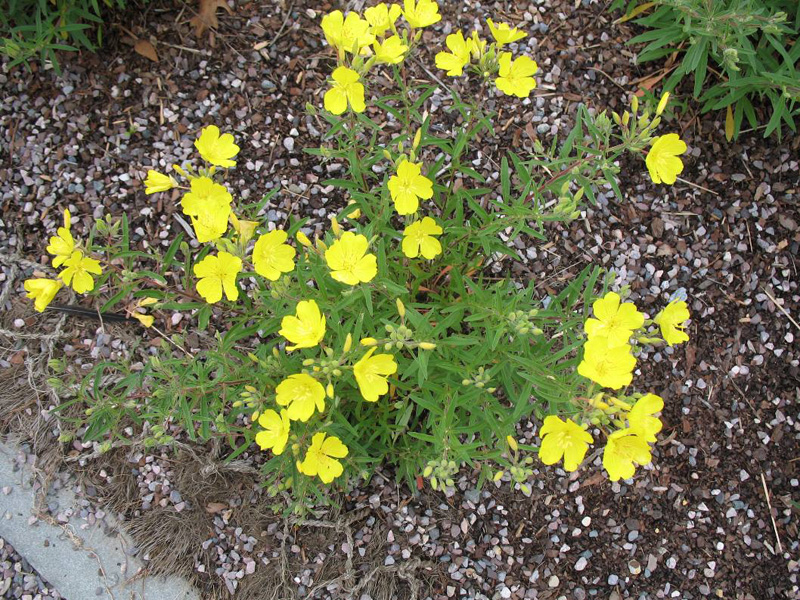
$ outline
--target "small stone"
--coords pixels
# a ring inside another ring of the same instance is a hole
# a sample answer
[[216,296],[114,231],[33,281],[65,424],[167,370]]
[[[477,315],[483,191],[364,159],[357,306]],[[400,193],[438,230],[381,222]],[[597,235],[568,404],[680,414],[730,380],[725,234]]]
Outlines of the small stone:
[[641,572],[642,568],[640,563],[636,560],[634,559],[629,562],[628,566],[630,571],[632,575],[637,575]]
[[575,570],[579,572],[584,570],[588,563],[587,557],[581,556],[578,560],[575,565]]
[[287,137],[283,139],[283,143],[284,147],[291,153],[294,149],[295,141],[293,137]]
[[554,575],[549,578],[548,582],[548,586],[551,588],[555,588],[559,586],[560,581],[559,577],[556,575]]

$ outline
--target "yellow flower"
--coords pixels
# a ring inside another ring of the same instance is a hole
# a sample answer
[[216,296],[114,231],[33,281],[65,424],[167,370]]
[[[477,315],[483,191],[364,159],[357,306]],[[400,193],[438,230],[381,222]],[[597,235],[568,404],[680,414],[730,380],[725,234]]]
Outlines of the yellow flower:
[[310,477],[319,476],[323,483],[330,483],[343,472],[342,464],[336,459],[347,457],[348,449],[338,437],[332,436],[326,438],[325,432],[319,432],[313,436],[311,446],[308,450],[304,460],[298,465],[301,472]]
[[499,58],[499,75],[495,82],[497,88],[507,95],[513,95],[523,98],[528,97],[530,93],[536,86],[536,82],[533,76],[538,70],[537,63],[527,56],[520,56],[512,62],[512,54],[509,52],[502,52]]
[[154,317],[151,315],[144,314],[136,312],[131,313],[131,317],[137,319],[144,327],[148,328],[152,326],[154,322]]
[[270,408],[258,415],[258,424],[264,429],[256,434],[255,441],[261,450],[271,449],[274,455],[278,455],[282,454],[288,441],[290,430],[290,422],[288,414],[286,410],[281,410],[280,414]]
[[678,174],[682,172],[684,166],[678,155],[683,154],[687,149],[687,145],[681,140],[677,134],[671,133],[657,138],[653,143],[646,157],[646,165],[652,180],[656,184],[663,183],[671,185],[675,183]]
[[148,170],[147,176],[145,180],[145,193],[149,195],[155,193],[167,191],[177,186],[178,183],[172,176],[166,175],[154,170]]
[[621,479],[629,479],[635,474],[635,464],[642,465],[650,464],[652,458],[650,448],[646,440],[629,429],[623,429],[614,432],[608,438],[603,457],[603,465],[607,472],[611,481],[617,481]]
[[34,300],[34,306],[36,311],[43,312],[53,299],[63,284],[59,279],[33,278],[24,281],[24,288],[27,293],[27,297]]
[[499,48],[506,44],[514,42],[525,38],[527,34],[515,28],[511,28],[507,23],[498,23],[496,26],[491,19],[488,19],[488,23],[490,31],[497,43],[497,47]]
[[335,115],[340,115],[346,111],[348,103],[355,112],[363,112],[365,109],[364,92],[364,86],[359,81],[360,78],[357,72],[344,66],[339,66],[333,71],[332,76],[333,82],[332,86],[325,94],[323,99],[325,109]]
[[237,155],[240,149],[234,142],[234,138],[232,134],[228,133],[221,135],[218,127],[213,124],[204,128],[201,133],[200,137],[196,140],[194,145],[204,160],[213,165],[226,168],[235,166],[236,162],[231,159]]
[[285,243],[288,236],[284,230],[274,230],[259,237],[255,244],[252,255],[253,264],[256,272],[269,280],[274,281],[278,280],[282,273],[291,272],[294,268],[294,259],[296,252],[293,247]]
[[551,415],[545,418],[544,423],[539,433],[542,439],[539,451],[539,457],[545,465],[554,465],[564,458],[564,470],[568,472],[575,471],[583,460],[588,449],[588,445],[593,442],[592,436],[579,425],[568,418],[566,422],[557,416]]
[[648,442],[657,442],[656,434],[661,431],[663,425],[660,419],[654,415],[663,410],[664,404],[662,398],[652,393],[648,393],[640,398],[630,410],[628,414],[629,427],[631,431],[639,435]]
[[462,32],[459,31],[446,37],[446,44],[451,52],[439,52],[435,57],[435,63],[438,68],[447,71],[447,75],[452,76],[461,76],[463,72],[463,68],[470,62],[472,50],[472,41],[464,38]]
[[376,41],[373,45],[376,61],[385,64],[398,64],[402,62],[408,47],[399,36],[395,35],[387,38],[381,43]]
[[420,254],[426,259],[431,260],[442,252],[441,243],[434,236],[440,235],[443,231],[441,227],[430,217],[425,217],[420,221],[413,223],[404,229],[403,235],[402,248],[404,255],[410,258],[415,258]]
[[375,6],[367,8],[364,13],[366,19],[370,26],[370,32],[376,36],[381,36],[388,30],[393,28],[396,21],[402,12],[402,8],[397,4],[393,4],[389,7],[384,3],[380,3]]
[[600,338],[606,338],[608,347],[620,346],[628,343],[633,330],[639,329],[644,323],[644,315],[637,310],[635,304],[628,302],[620,304],[620,296],[614,292],[609,292],[602,298],[596,300],[593,304],[593,311],[596,318],[586,319],[585,329],[589,339]]
[[388,354],[380,354],[373,356],[376,348],[372,347],[353,367],[355,377],[360,391],[364,399],[370,402],[378,401],[379,396],[387,393],[389,388],[387,376],[393,374],[397,371],[397,365],[392,355]]
[[689,337],[684,330],[684,322],[690,318],[690,314],[686,302],[682,300],[674,300],[667,305],[653,320],[660,328],[663,338],[670,346],[688,341]]
[[298,301],[295,316],[289,315],[283,317],[279,334],[295,345],[286,347],[290,351],[300,348],[308,348],[316,346],[322,339],[325,333],[326,325],[326,319],[321,313],[317,304],[314,300]]
[[389,178],[388,187],[397,211],[400,215],[410,215],[417,211],[419,204],[419,198],[429,199],[433,196],[432,181],[420,173],[422,165],[404,160],[397,167],[397,174]]
[[631,383],[633,376],[632,372],[636,364],[636,360],[631,353],[631,346],[627,344],[610,348],[608,347],[604,338],[589,339],[584,346],[584,357],[578,368],[578,373],[587,378],[601,385],[616,390]]
[[403,13],[410,26],[414,28],[423,28],[434,24],[440,21],[442,16],[438,14],[439,6],[434,0],[404,0],[404,8]]
[[314,414],[315,405],[319,412],[323,412],[325,408],[325,390],[321,383],[309,375],[303,373],[291,375],[283,380],[276,388],[276,403],[281,406],[288,406],[288,419],[306,422]]
[[227,252],[220,251],[217,256],[207,256],[200,262],[194,265],[193,271],[195,276],[199,278],[196,287],[197,291],[207,302],[212,304],[222,300],[223,288],[228,301],[237,301],[239,292],[236,283],[236,278],[242,268],[242,259]]
[[367,253],[369,242],[365,236],[347,231],[325,251],[325,259],[331,271],[331,278],[351,286],[357,285],[358,283],[371,281],[377,273],[377,260],[375,254]]
[[191,191],[186,193],[181,201],[183,213],[191,217],[192,222],[198,241],[204,243],[218,239],[227,231],[229,218],[231,211],[232,196],[223,185],[216,183],[208,177],[198,177],[191,180]]
[[67,285],[71,285],[74,290],[79,293],[86,293],[94,289],[94,279],[91,274],[100,275],[102,271],[100,264],[97,260],[84,256],[81,251],[75,250],[71,255],[64,263],[66,268],[59,273],[59,278]]
[[355,12],[349,12],[346,18],[340,10],[336,10],[322,17],[321,26],[329,44],[341,52],[360,53],[363,48],[370,45],[376,37],[370,32],[370,23],[362,18]]
[[75,243],[70,231],[71,223],[71,216],[68,209],[64,209],[64,226],[57,229],[57,235],[50,238],[50,245],[46,247],[47,252],[51,254],[55,257],[52,262],[52,266],[56,268],[62,265],[72,254],[75,248]]

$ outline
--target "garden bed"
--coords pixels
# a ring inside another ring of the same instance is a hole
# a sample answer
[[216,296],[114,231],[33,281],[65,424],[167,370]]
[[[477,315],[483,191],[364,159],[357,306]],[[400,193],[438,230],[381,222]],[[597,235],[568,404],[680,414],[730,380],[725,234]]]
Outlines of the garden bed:
[[[690,100],[669,127],[690,145],[682,182],[673,187],[653,186],[641,162],[624,161],[620,175],[624,201],[607,189],[580,220],[548,228],[549,243],[520,248],[524,260],[508,265],[516,278],[535,281],[541,297],[559,291],[588,264],[613,268],[642,309],[654,313],[671,293],[685,289],[692,315],[690,344],[642,357],[640,380],[665,399],[664,428],[652,469],[638,471],[632,485],[609,483],[595,462],[568,477],[558,469],[535,465],[530,498],[504,484],[476,489],[477,472],[460,471],[453,496],[396,486],[390,472],[340,498],[340,509],[323,511],[307,522],[281,519],[259,487],[256,469],[263,459],[256,448],[226,465],[224,446],[195,446],[182,438],[178,449],[116,450],[96,458],[91,447],[55,443],[53,417],[43,421],[37,400],[47,405],[48,396],[29,392],[29,379],[41,390],[46,352],[75,364],[89,364],[133,346],[141,330],[34,313],[21,295],[21,280],[33,271],[33,264],[5,258],[3,394],[5,426],[19,434],[39,433],[33,441],[46,472],[64,467],[86,484],[87,494],[122,514],[153,570],[189,575],[208,598],[235,590],[241,598],[289,597],[361,597],[609,598],[791,597],[799,593],[797,511],[791,503],[799,499],[798,349],[800,298],[798,288],[800,137],[762,139],[759,132],[746,132],[734,143],[724,141],[724,114],[700,114]],[[148,167],[164,169],[192,154],[189,138],[211,121],[236,133],[243,150],[228,182],[254,199],[279,185],[267,215],[280,225],[291,215],[310,217],[309,226],[322,230],[344,201],[319,183],[340,170],[301,151],[319,144],[321,124],[304,110],[306,102],[320,106],[330,64],[317,25],[329,6],[300,1],[239,4],[232,16],[221,14],[213,49],[208,38],[196,41],[187,22],[191,15],[165,3],[150,3],[143,14],[130,14],[125,26],[139,36],[154,35],[161,62],[151,63],[112,35],[105,52],[67,58],[61,79],[47,71],[2,73],[0,188],[3,198],[0,250],[5,256],[45,263],[44,241],[60,224],[62,208],[71,208],[77,232],[88,226],[88,216],[129,215],[133,243],[166,238],[181,227],[167,195],[144,196],[142,178]],[[473,151],[476,169],[495,181],[504,150],[523,152],[568,132],[578,104],[621,111],[630,93],[653,73],[635,66],[625,27],[616,27],[598,3],[555,2],[445,5],[443,22],[425,31],[425,44],[438,50],[448,32],[493,18],[523,25],[530,36],[520,44],[540,63],[539,86],[528,103],[492,97],[486,107],[497,112],[497,137],[486,136]],[[161,325],[167,335],[184,325],[164,314]],[[536,443],[532,424],[519,431],[520,440]],[[448,96],[435,93],[431,101],[444,113]]]

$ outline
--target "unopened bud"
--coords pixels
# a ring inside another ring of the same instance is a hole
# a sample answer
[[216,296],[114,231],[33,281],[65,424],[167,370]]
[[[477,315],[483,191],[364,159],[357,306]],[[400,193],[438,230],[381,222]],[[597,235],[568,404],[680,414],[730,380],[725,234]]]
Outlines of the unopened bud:
[[660,116],[662,114],[666,107],[670,96],[670,92],[664,92],[660,100],[656,110],[656,116]]
[[399,298],[396,299],[396,304],[398,312],[401,318],[404,318],[406,312],[405,307],[403,303]]
[[326,393],[329,398],[333,398],[334,396],[334,388],[332,384],[328,383],[326,387]]
[[343,351],[345,353],[349,352],[352,346],[352,340],[353,342],[352,334],[348,333],[344,344]]
[[374,338],[368,337],[368,338],[361,339],[360,344],[367,347],[374,346],[377,344],[377,340]]
[[518,444],[516,440],[510,435],[506,436],[506,440],[509,446],[514,452],[518,452]]
[[306,247],[312,247],[312,244],[308,237],[301,231],[298,231],[295,236],[297,241],[302,245]]
[[423,350],[432,350],[436,348],[436,344],[435,343],[427,342],[421,342],[419,343],[419,347]]
[[331,222],[331,227],[333,232],[336,237],[339,237],[341,234],[341,228],[335,216],[331,216],[330,220]]

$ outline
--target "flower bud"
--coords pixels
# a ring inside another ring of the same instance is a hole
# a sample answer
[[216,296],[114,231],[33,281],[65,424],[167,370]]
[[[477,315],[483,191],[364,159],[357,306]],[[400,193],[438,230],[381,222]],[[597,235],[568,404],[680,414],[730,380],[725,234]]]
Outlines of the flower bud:
[[638,112],[639,104],[639,100],[638,96],[634,95],[631,101],[631,108],[633,113],[635,114]]
[[367,347],[375,346],[377,344],[377,340],[376,339],[371,337],[368,337],[361,340],[360,344]]
[[308,237],[301,231],[298,231],[295,236],[297,241],[302,245],[309,248],[312,247],[312,244]]
[[428,465],[430,466],[426,466],[423,472],[423,477],[427,478],[431,475],[433,470],[432,466]]
[[405,318],[405,307],[403,303],[400,298],[396,298],[396,304],[398,312],[401,318]]
[[348,333],[344,344],[343,351],[345,353],[349,352],[352,346],[352,340],[353,342],[352,334]]
[[419,347],[423,350],[432,350],[436,348],[436,344],[435,343],[427,342],[421,342],[419,343]]
[[501,480],[505,473],[503,470],[499,470],[501,471],[496,472],[493,478],[493,481],[497,482]]
[[670,96],[670,92],[664,92],[660,100],[656,110],[656,116],[660,116],[662,114],[666,107]]
[[[346,218],[352,219],[356,219],[360,218],[361,214],[361,210],[357,208],[349,213]],[[348,206],[355,204],[356,204],[355,200],[350,199],[348,203]]]
[[329,382],[326,387],[326,393],[329,398],[333,398],[334,396],[334,389],[333,385]]
[[332,231],[336,237],[340,236],[342,232],[341,228],[335,216],[331,216],[330,218]]
[[518,452],[518,445],[516,440],[510,435],[506,436],[506,440],[509,446],[514,452]]

